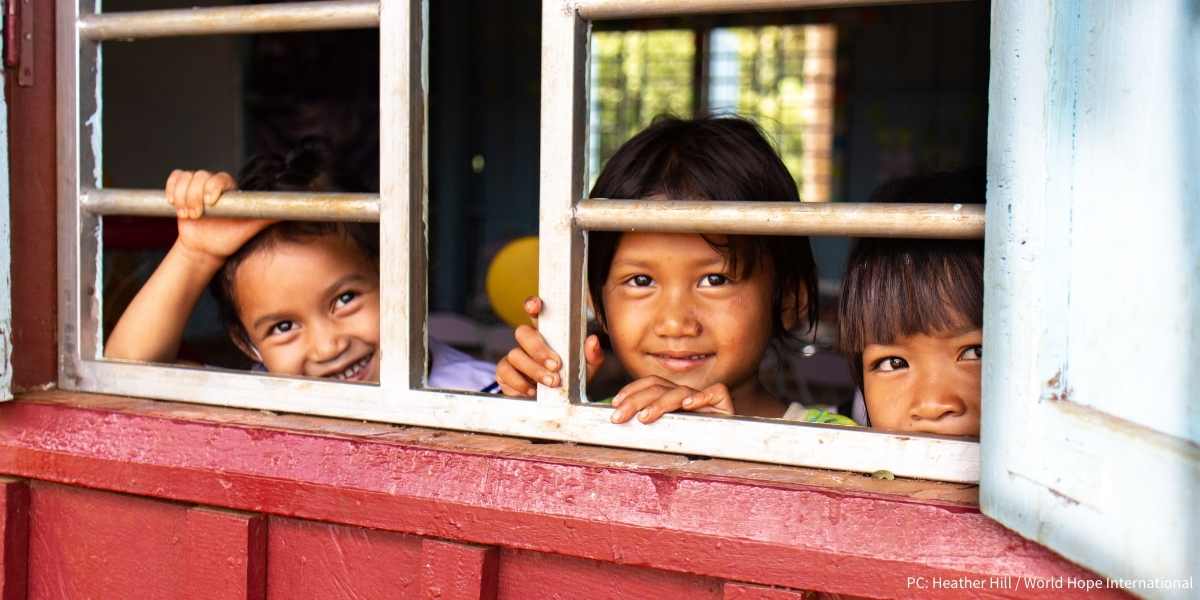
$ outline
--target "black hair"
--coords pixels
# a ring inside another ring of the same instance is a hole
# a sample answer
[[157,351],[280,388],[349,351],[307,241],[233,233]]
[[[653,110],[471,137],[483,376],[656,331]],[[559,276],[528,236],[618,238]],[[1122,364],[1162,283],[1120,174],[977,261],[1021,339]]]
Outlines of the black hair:
[[[672,200],[757,201],[800,201],[797,184],[759,127],[748,119],[727,116],[686,119],[660,115],[650,125],[622,145],[607,162],[590,193],[591,198],[634,200],[657,196]],[[794,311],[795,323],[810,329],[816,325],[817,311],[816,266],[807,236],[762,236],[732,235],[721,242],[707,235],[704,239],[727,260],[731,269],[740,276],[750,275],[766,261],[773,267],[772,337],[785,341],[789,333],[783,313]],[[604,321],[605,313],[602,290],[608,277],[622,232],[592,231],[588,238],[588,286],[598,316]]]
[[[983,243],[978,240],[864,238],[857,241],[849,256],[838,307],[839,349],[849,360],[856,383],[861,387],[863,382],[862,352],[869,343],[890,344],[898,338],[919,333],[946,332],[965,326],[981,327],[983,310]],[[872,196],[871,202],[983,203],[985,182],[982,171],[971,170],[905,178],[884,183]]]
[[[271,225],[259,232],[228,257],[208,286],[217,303],[222,326],[240,347],[253,347],[254,345],[242,323],[235,300],[235,276],[238,268],[245,259],[282,241],[295,242],[328,235],[338,235],[353,242],[362,254],[378,266],[379,248],[378,228],[373,224],[357,223],[282,221]],[[359,192],[364,190],[339,187],[342,183],[332,168],[333,158],[328,142],[320,138],[307,138],[285,156],[266,154],[254,156],[242,167],[238,179],[239,190],[247,191]]]

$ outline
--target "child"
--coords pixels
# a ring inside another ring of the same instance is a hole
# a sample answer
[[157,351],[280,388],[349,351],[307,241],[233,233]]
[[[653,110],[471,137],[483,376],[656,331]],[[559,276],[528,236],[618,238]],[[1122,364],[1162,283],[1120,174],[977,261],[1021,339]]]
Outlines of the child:
[[[779,417],[790,407],[767,391],[757,378],[758,366],[772,339],[784,341],[793,329],[813,326],[816,314],[816,268],[806,236],[745,236],[593,231],[588,239],[588,284],[593,305],[619,362],[634,379],[614,396],[612,422],[621,423],[635,416],[644,424],[657,420],[664,412],[683,410],[758,416]],[[597,179],[591,198],[753,201],[800,201],[795,182],[758,127],[745,119],[712,117],[692,120],[660,118],[619,148]],[[537,382],[556,387],[561,383],[558,371],[562,363],[535,328],[524,325],[515,332],[519,346],[497,364],[495,377],[505,395],[532,396]],[[584,352],[589,380],[604,359],[595,335],[586,338]],[[541,312],[541,300],[533,298],[525,306],[532,317]]]
[[[966,436],[978,436],[980,429],[980,387],[982,348],[983,243],[976,240],[861,239],[851,253],[839,303],[839,346],[850,362],[852,372],[862,391],[869,424],[884,430]],[[871,201],[896,202],[960,202],[983,198],[983,179],[971,173],[908,178],[887,184],[874,194]]]
[[[217,300],[223,323],[235,346],[271,373],[320,377],[357,382],[378,382],[380,366],[379,337],[378,238],[376,225],[209,218],[200,218],[205,207],[215,205],[222,193],[235,188],[232,177],[224,173],[174,171],[166,184],[166,196],[178,213],[179,236],[172,249],[120,319],[106,345],[106,357],[141,361],[174,362],[186,320],[207,284]],[[240,178],[244,190],[328,191],[353,187],[334,179],[327,145],[310,138],[284,160],[276,155],[257,157],[244,167]],[[478,390],[491,380],[491,367],[430,339],[430,386]]]

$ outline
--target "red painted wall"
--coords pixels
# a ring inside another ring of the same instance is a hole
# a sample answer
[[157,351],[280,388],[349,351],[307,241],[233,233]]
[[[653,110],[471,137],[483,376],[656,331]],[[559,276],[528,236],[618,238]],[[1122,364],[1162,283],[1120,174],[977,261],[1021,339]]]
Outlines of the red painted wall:
[[[919,481],[878,481],[859,475],[555,444],[414,428],[99,396],[42,391],[0,406],[0,472],[25,480],[6,483],[5,531],[29,530],[27,553],[18,541],[5,549],[2,589],[18,589],[27,574],[30,598],[123,597],[154,598],[803,598],[802,590],[868,597],[911,597],[906,578],[1087,577],[1091,574],[979,514],[970,486]],[[979,592],[978,597],[1035,597],[1012,589]],[[962,590],[924,590],[922,597],[960,598]],[[20,511],[22,489],[28,494],[26,514]]]

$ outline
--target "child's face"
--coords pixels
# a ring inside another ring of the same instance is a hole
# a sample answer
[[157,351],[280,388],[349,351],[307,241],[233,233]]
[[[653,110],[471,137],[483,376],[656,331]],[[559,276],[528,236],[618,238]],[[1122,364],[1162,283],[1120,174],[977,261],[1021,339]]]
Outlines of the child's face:
[[727,268],[725,258],[697,234],[627,233],[621,236],[603,292],[607,326],[617,358],[635,379],[653,375],[699,390],[718,382],[726,384],[736,401],[740,392],[757,387],[757,370],[769,340],[773,320],[771,312],[772,283],[770,265],[758,264],[752,276],[739,280]]
[[982,329],[969,328],[944,335],[917,334],[900,338],[889,344],[868,344],[863,353],[863,368],[864,398],[872,426],[879,429],[963,436],[979,436],[980,427]]
[[340,235],[328,234],[296,241],[280,240],[272,246],[247,257],[235,273],[234,292],[240,318],[263,364],[269,372],[361,382],[377,382],[379,377],[379,301],[377,268],[352,241]]

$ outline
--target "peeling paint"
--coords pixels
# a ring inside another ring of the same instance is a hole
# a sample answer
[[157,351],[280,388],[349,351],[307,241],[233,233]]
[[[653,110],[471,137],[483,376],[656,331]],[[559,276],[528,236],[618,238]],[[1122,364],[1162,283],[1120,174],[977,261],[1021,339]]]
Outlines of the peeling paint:
[[[8,136],[7,125],[8,121],[7,106],[4,98],[0,96],[0,401],[12,399],[11,382],[12,375],[10,349],[12,348],[11,339],[11,279],[10,264],[11,258],[10,233]],[[0,71],[0,90],[6,85],[4,72]],[[0,23],[0,33],[4,26]]]

